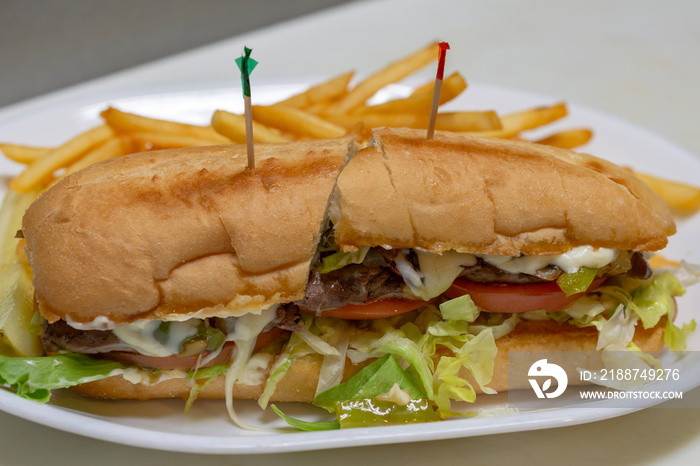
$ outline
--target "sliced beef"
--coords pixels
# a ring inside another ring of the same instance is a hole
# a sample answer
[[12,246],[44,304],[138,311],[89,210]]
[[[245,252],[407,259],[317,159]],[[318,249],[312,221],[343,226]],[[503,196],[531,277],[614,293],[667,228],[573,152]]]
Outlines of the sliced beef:
[[[532,275],[521,273],[508,273],[479,259],[476,265],[470,267],[466,267],[460,276],[474,282],[483,283],[525,284],[546,282],[555,280],[565,272],[561,268],[551,265],[537,271]],[[651,276],[652,270],[642,253],[634,251],[621,251],[617,259],[599,270],[598,276],[622,276],[634,278],[646,279]]]
[[466,267],[460,276],[473,282],[482,283],[530,284],[531,283],[539,283],[556,280],[563,272],[559,267],[553,266],[546,267],[537,271],[536,275],[532,275],[521,273],[509,273],[485,262],[479,258],[477,264],[470,267]]
[[361,264],[355,264],[324,274],[315,271],[311,272],[307,285],[305,297],[296,304],[316,312],[339,308],[349,304],[363,304],[369,301],[387,298],[412,298],[403,292],[404,282],[402,278],[389,269],[382,267],[372,267]]
[[302,319],[299,308],[295,303],[289,303],[278,306],[276,318],[263,329],[263,332],[268,331],[275,327],[276,327],[289,331],[295,331],[301,329],[303,326]]
[[652,273],[651,267],[644,256],[642,252],[633,252],[630,259],[631,265],[630,269],[622,273],[621,275],[626,277],[642,279],[647,279],[651,277]]
[[79,330],[72,327],[64,321],[60,320],[50,324],[44,324],[43,344],[47,352],[69,351],[83,353],[95,353],[119,350],[128,351],[129,347],[121,343],[118,337],[111,330]]
[[[52,353],[64,351],[92,354],[112,352],[127,352],[136,353],[135,349],[125,344],[110,330],[80,330],[70,326],[63,319],[50,324],[44,322],[43,335],[43,343],[46,351]],[[263,331],[268,331],[276,327],[291,331],[300,329],[302,325],[298,307],[291,303],[278,307],[277,316]],[[236,318],[211,318],[209,324],[226,333],[234,331]]]

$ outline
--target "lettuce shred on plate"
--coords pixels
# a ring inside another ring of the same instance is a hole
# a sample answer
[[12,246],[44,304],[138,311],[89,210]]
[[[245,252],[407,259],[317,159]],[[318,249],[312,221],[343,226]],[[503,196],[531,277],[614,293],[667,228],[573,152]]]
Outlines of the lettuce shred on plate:
[[[476,395],[474,383],[485,393],[495,393],[487,387],[493,375],[497,339],[511,332],[523,320],[552,320],[582,327],[595,327],[598,331],[598,350],[628,350],[649,363],[632,342],[635,326],[651,328],[666,317],[665,344],[673,351],[685,350],[687,337],[695,330],[695,321],[678,326],[674,323],[675,305],[674,298],[685,293],[684,287],[697,282],[700,274],[695,266],[684,263],[680,268],[657,271],[650,280],[615,278],[562,311],[551,313],[537,311],[518,314],[481,313],[467,295],[444,302],[438,306],[430,304],[408,314],[365,322],[366,327],[360,333],[351,323],[305,314],[302,328],[292,334],[268,372],[266,386],[257,403],[265,409],[278,383],[290,368],[295,359],[313,353],[323,355],[323,362],[314,404],[337,417],[329,422],[310,422],[291,418],[274,406],[274,410],[291,425],[302,430],[318,430],[351,426],[436,420],[455,415],[475,415],[453,411],[454,401],[474,402]],[[137,370],[112,361],[92,359],[86,355],[70,354],[33,358],[0,357],[0,383],[9,385],[18,395],[33,400],[48,401],[52,389],[63,388]],[[225,373],[228,365],[221,365],[189,372],[185,376],[196,380],[187,404],[188,408],[201,390],[216,377]],[[346,360],[356,364],[368,364],[345,383],[340,383]],[[407,404],[377,401],[388,396],[410,399]],[[570,277],[568,285],[576,289],[578,280],[589,280],[589,276]],[[158,370],[149,371],[150,380],[159,380]],[[467,372],[472,376],[469,380],[463,376]],[[380,408],[387,403],[394,408]],[[376,412],[385,413],[377,418]]]

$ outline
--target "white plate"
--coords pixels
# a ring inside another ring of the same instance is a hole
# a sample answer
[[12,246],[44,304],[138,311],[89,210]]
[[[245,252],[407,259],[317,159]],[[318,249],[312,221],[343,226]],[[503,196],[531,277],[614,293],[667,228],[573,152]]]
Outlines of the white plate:
[[[452,420],[440,423],[305,433],[261,433],[242,431],[229,422],[223,401],[199,400],[188,414],[184,414],[182,400],[151,401],[146,403],[127,401],[101,401],[82,398],[70,391],[57,391],[50,404],[42,404],[20,399],[8,391],[0,389],[0,409],[28,420],[81,435],[134,446],[174,451],[210,453],[267,453],[454,438],[565,426],[614,417],[635,410],[630,408],[614,408],[604,402],[589,408],[567,408],[536,412]],[[98,123],[98,112],[110,104],[125,110],[156,117],[201,124],[207,123],[214,109],[221,108],[241,111],[239,90],[222,83],[193,83],[186,85],[132,89],[71,100],[14,115],[11,121],[0,113],[0,140],[37,145],[54,145]],[[585,151],[643,171],[691,183],[700,179],[700,161],[682,149],[641,128],[575,104],[570,104],[570,116],[562,122],[547,128],[545,133],[561,128],[585,126],[594,129],[595,138]],[[494,109],[505,112],[556,102],[552,98],[486,85],[471,84],[469,90],[448,106],[460,109]],[[699,262],[700,215],[678,222],[679,230],[664,253],[668,257]],[[259,103],[273,102],[301,88],[303,84],[287,82],[273,85],[256,84],[254,99]],[[251,423],[268,426],[283,426],[282,422],[271,412],[261,412],[254,402],[241,401],[236,403],[237,410]],[[680,300],[681,322],[700,317],[700,287],[696,287]],[[310,419],[320,413],[305,405],[285,403],[282,407],[289,415]],[[20,171],[20,165],[1,159],[2,195],[10,178]],[[686,372],[681,388],[689,389],[700,384],[700,369]],[[499,395],[480,400],[474,408],[504,406],[505,397]],[[408,88],[398,85],[391,88],[380,97],[405,94]],[[700,336],[694,335],[690,348],[699,349]]]

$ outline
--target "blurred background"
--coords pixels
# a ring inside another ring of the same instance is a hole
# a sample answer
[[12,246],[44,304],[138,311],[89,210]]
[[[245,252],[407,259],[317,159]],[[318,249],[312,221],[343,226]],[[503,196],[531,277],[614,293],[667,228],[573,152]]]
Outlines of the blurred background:
[[0,69],[0,107],[88,80],[266,26],[348,2],[351,0],[264,0],[260,1],[232,0],[60,0],[0,0],[0,55],[2,62]]

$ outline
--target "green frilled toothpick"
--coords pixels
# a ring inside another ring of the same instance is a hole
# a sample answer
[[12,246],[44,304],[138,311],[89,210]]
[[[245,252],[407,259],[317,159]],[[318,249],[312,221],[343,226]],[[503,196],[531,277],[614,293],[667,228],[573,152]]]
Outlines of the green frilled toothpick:
[[235,60],[241,72],[241,77],[242,87],[245,109],[246,137],[248,162],[248,168],[252,170],[255,166],[253,140],[252,113],[251,94],[250,81],[249,77],[256,66],[258,62],[250,57],[252,49],[244,46],[244,55]]

